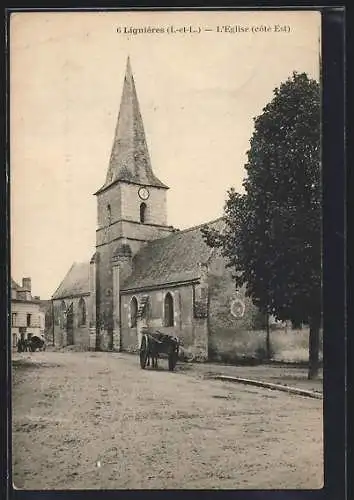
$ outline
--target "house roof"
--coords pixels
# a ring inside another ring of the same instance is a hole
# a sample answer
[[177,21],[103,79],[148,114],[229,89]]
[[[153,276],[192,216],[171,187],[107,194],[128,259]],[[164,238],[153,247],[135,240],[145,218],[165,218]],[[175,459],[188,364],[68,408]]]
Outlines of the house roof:
[[202,236],[201,228],[206,226],[221,230],[224,224],[222,218],[215,220],[215,221],[174,233],[161,239],[152,241],[142,248],[133,258],[133,273],[122,283],[122,291],[158,286],[180,282],[196,280],[200,277],[200,272],[199,263],[206,262],[210,257],[212,250],[205,242]]
[[57,299],[70,296],[74,296],[86,294],[90,292],[89,285],[89,278],[90,266],[89,262],[84,262],[78,263],[74,262],[72,266],[57,289],[53,294],[52,299]]
[[13,278],[11,276],[11,289],[17,289],[15,290],[21,289],[21,286],[17,284]]
[[107,174],[105,184],[95,193],[97,194],[119,181],[131,182],[136,184],[153,186],[168,189],[153,173],[144,130],[143,122],[141,114],[129,57],[128,57],[120,107]]

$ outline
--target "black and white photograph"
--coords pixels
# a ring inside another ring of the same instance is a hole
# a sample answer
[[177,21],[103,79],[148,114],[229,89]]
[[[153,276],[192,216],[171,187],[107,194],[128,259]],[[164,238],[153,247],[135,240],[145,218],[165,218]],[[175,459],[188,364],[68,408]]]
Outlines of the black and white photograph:
[[12,483],[16,490],[257,490],[322,489],[324,481],[323,408],[322,206],[321,115],[321,15],[319,11],[151,11],[72,11],[13,12],[9,20],[11,272],[11,329]]

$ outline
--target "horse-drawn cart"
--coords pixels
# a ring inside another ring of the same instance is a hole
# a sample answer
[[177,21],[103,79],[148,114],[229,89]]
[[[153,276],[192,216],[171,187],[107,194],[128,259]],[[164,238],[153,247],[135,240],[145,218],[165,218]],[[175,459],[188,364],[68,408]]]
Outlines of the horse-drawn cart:
[[151,360],[152,368],[157,368],[157,360],[160,353],[168,356],[168,366],[170,371],[173,371],[176,365],[178,358],[180,341],[179,341],[178,337],[162,333],[158,331],[146,330],[142,332],[142,336],[140,348],[140,365],[142,369],[149,365]]
[[38,349],[39,350],[45,350],[46,345],[45,344],[45,340],[43,336],[39,335],[32,335],[27,338],[28,339],[20,338],[17,343],[17,348],[18,352],[34,352]]

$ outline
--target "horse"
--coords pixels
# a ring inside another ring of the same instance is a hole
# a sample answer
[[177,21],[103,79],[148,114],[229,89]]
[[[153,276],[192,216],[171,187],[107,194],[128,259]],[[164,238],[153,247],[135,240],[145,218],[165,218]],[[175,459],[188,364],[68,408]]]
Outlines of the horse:
[[150,359],[152,368],[158,368],[158,364],[159,354],[162,353],[167,354],[169,361],[169,369],[173,370],[178,357],[179,346],[180,342],[178,337],[165,334],[158,331],[153,332],[145,331],[146,336],[144,342],[142,363],[144,364],[144,350],[145,352],[145,359],[146,365],[142,366],[150,366]]
[[149,342],[149,345],[147,359],[147,365],[145,366],[150,366],[150,360],[151,358],[152,368],[158,368],[158,362],[159,354],[157,348],[157,344],[152,342]]

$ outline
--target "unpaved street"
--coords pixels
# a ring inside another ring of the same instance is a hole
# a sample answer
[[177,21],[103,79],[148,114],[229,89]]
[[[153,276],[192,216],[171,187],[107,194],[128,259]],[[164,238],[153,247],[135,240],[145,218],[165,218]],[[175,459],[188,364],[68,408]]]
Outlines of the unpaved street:
[[180,365],[173,374],[166,370],[167,363],[163,360],[158,371],[140,369],[137,356],[119,353],[38,352],[13,355],[13,480],[16,488],[35,489],[56,489],[219,488],[223,489],[308,488],[322,488],[322,401],[261,388],[202,379],[194,374],[193,370],[184,371]]

